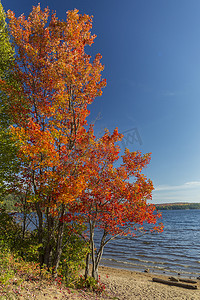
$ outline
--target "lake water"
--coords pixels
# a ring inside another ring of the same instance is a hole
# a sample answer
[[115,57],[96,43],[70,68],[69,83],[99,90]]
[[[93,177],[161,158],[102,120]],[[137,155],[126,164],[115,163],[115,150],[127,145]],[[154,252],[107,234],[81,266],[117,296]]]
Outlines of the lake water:
[[179,273],[183,276],[188,276],[195,277],[200,275],[200,210],[167,210],[162,212],[163,217],[162,221],[164,225],[164,232],[159,234],[148,234],[138,238],[117,238],[106,245],[105,248],[102,260],[101,265],[124,269],[144,271],[144,270],[149,268],[150,272],[159,273],[163,273],[175,275]]
[[[156,234],[156,233],[144,235],[138,238],[127,237],[125,238],[117,238],[108,243],[105,247],[102,260],[101,261],[101,265],[124,269],[143,271],[148,268],[152,272],[159,274],[164,273],[173,275],[177,275],[179,273],[183,276],[195,277],[200,276],[200,210],[166,210],[162,212],[162,221],[165,227],[163,233]],[[98,232],[97,231],[95,240],[99,241]],[[34,225],[30,225],[31,230],[34,229]]]

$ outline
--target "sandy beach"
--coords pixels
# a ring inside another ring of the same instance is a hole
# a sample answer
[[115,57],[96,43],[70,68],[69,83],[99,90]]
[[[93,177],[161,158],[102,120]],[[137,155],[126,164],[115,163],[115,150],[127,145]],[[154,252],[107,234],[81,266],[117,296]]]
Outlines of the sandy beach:
[[139,272],[117,269],[106,267],[100,267],[99,272],[101,282],[106,283],[105,295],[99,296],[93,293],[89,293],[75,290],[70,290],[64,287],[60,287],[52,285],[44,284],[44,283],[40,285],[29,282],[25,283],[18,293],[17,298],[12,298],[21,300],[25,299],[50,300],[54,299],[83,300],[83,299],[92,300],[104,299],[111,300],[164,300],[162,299],[171,300],[200,300],[200,280],[197,280],[197,290],[192,290],[181,287],[171,286],[151,281],[153,277],[158,277],[167,280],[169,276],[159,275],[148,273]]
[[197,281],[198,290],[191,290],[180,287],[170,286],[155,282],[151,281],[153,277],[158,277],[167,280],[169,276],[151,274],[149,273],[134,272],[125,270],[111,268],[105,267],[101,267],[99,271],[100,276],[102,281],[106,283],[108,290],[120,300],[150,300],[155,299],[159,300],[163,299],[172,300],[178,299],[196,300],[200,300],[200,280]]
[[169,276],[150,274],[149,273],[133,272],[125,270],[109,268],[107,267],[101,267],[99,271],[100,276],[102,281],[106,283],[108,289],[113,293],[115,293],[117,298],[121,300],[136,300],[140,300],[165,299],[169,300],[174,299],[200,300],[200,280],[197,280],[198,290],[191,290],[180,287],[170,286],[155,282],[151,281],[153,277],[158,277],[167,280]]

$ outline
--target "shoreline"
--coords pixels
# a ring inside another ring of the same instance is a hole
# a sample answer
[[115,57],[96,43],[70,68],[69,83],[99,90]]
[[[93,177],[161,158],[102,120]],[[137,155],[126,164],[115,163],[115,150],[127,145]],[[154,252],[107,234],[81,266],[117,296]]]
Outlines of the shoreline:
[[171,270],[163,267],[164,268],[159,268],[158,266],[146,265],[141,265],[135,266],[135,267],[128,263],[129,262],[123,261],[122,263],[114,260],[109,260],[102,258],[102,261],[100,265],[102,267],[107,267],[115,269],[126,270],[132,272],[140,272],[142,273],[146,271],[144,270],[148,270],[150,274],[151,273],[157,275],[176,276],[180,276],[186,278],[196,278],[200,276],[200,273],[197,273],[187,272],[181,269],[180,270],[172,269]]
[[[171,299],[200,300],[200,280],[197,279],[197,290],[190,290],[185,288],[174,286],[170,286],[160,283],[154,282],[151,280],[155,277],[158,277],[164,280],[168,280],[169,276],[165,274],[161,274],[149,273],[112,268],[110,267],[100,266],[99,269],[100,280],[106,284],[106,290],[119,299],[125,300],[140,300],[148,300],[159,299],[157,300],[167,299],[167,300]],[[182,278],[182,276],[175,276],[178,278]]]

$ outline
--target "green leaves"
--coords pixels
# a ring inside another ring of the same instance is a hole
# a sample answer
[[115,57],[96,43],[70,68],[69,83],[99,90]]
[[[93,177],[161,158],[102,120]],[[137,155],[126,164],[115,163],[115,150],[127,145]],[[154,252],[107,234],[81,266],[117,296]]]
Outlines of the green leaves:
[[0,2],[0,77],[3,78],[8,78],[10,75],[10,69],[13,64],[14,58],[14,50],[11,45],[8,31],[7,26],[5,19],[5,12],[4,12],[2,4]]
[[[8,113],[8,105],[7,96],[1,88],[1,83],[0,86],[0,197],[7,190],[8,184],[15,172],[17,172],[17,166],[18,164],[16,154],[17,149],[14,143],[11,138],[9,127],[11,120]],[[3,9],[1,2],[0,5],[0,79],[7,83],[9,85],[13,81],[12,72],[12,68],[14,61],[14,51],[10,42],[10,38],[5,19],[5,13]]]

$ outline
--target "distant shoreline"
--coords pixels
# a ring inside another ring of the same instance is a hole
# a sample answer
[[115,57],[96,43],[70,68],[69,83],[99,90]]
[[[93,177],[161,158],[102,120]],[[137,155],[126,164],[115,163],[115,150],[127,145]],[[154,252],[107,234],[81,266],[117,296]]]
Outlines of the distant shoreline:
[[179,203],[166,203],[158,204],[154,204],[156,208],[156,209],[161,210],[180,210],[184,209],[182,210],[191,209],[200,209],[200,203],[191,203],[185,202],[181,202]]

